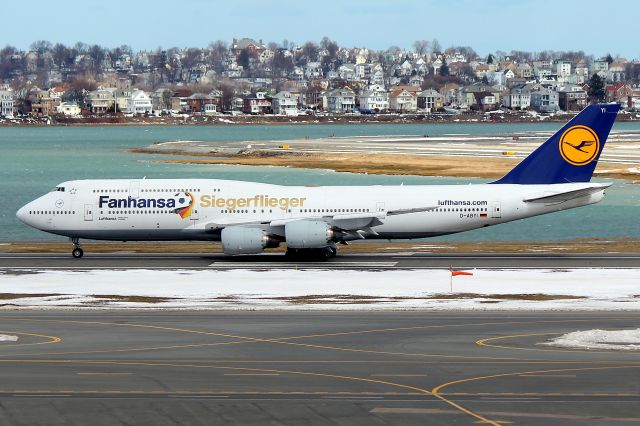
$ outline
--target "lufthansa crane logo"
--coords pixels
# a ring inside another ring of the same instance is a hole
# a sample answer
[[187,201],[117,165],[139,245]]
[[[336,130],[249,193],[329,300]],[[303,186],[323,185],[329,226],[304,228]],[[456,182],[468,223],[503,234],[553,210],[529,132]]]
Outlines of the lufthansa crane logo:
[[599,152],[600,144],[597,134],[589,127],[581,125],[571,127],[564,132],[560,138],[559,145],[560,152],[564,160],[573,165],[578,166],[583,166],[592,162],[597,156]]

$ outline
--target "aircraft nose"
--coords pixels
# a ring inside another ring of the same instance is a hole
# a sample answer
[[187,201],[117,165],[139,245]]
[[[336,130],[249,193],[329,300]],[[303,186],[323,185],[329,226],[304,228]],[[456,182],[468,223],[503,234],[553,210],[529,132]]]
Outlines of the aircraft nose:
[[25,205],[16,212],[16,217],[22,222],[26,224],[28,224],[28,205]]

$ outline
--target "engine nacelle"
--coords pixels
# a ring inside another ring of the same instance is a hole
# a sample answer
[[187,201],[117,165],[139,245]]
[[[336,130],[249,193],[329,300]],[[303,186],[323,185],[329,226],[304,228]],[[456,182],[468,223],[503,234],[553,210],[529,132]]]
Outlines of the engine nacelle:
[[236,226],[224,228],[221,232],[221,241],[224,253],[229,255],[244,254],[256,254],[260,253],[266,248],[277,247],[280,242],[272,238],[264,231],[258,228]]
[[326,247],[333,239],[334,233],[329,224],[323,221],[302,220],[286,223],[285,228],[285,236],[288,247],[297,249],[318,248]]

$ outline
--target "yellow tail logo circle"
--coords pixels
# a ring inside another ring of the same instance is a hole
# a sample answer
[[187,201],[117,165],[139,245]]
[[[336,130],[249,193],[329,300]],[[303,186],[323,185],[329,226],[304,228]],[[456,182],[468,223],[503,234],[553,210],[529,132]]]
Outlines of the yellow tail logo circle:
[[559,150],[564,160],[573,165],[582,166],[589,164],[596,158],[599,152],[600,144],[597,134],[589,127],[581,125],[571,127],[564,132],[560,138],[559,143]]

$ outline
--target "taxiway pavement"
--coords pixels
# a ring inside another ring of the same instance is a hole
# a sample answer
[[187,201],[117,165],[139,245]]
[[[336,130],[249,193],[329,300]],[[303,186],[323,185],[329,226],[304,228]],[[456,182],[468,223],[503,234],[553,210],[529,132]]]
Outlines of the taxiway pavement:
[[336,424],[360,425],[477,424],[639,424],[640,418],[640,358],[637,352],[583,351],[539,346],[539,342],[569,331],[602,328],[612,329],[637,328],[637,313],[613,312],[564,313],[430,312],[273,312],[51,311],[0,311],[0,333],[18,336],[18,342],[0,342],[0,425],[192,425],[196,424],[271,425],[313,425]]

